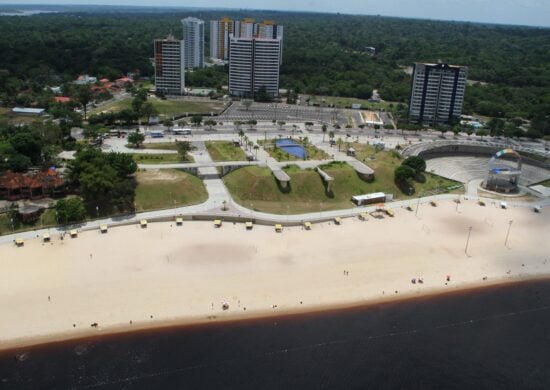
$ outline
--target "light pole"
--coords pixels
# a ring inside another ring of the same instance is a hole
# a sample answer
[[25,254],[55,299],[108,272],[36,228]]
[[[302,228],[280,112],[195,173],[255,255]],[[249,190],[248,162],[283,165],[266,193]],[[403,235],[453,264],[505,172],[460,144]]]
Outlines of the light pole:
[[420,199],[421,199],[419,195],[417,205],[415,212],[415,216],[417,216],[420,203]]
[[99,218],[99,207],[100,206],[96,205],[96,213],[98,220]]
[[511,228],[513,221],[514,220],[510,220],[509,222],[509,226],[507,232],[505,240],[505,246],[507,246],[507,244]]
[[467,253],[469,241],[472,229],[472,227],[471,225],[468,229],[468,234],[466,243],[465,248],[465,254],[468,255],[468,251]]

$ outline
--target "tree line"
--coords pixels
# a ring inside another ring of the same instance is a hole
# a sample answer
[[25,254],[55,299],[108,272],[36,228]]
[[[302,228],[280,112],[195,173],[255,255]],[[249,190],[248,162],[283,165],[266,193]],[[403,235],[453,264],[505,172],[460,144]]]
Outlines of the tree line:
[[[150,59],[153,53],[153,39],[165,37],[170,31],[181,38],[180,18],[194,16],[207,20],[228,16],[235,18],[252,17],[258,20],[271,19],[285,27],[281,87],[300,93],[369,98],[373,89],[378,89],[383,99],[407,104],[410,92],[410,76],[403,70],[414,62],[435,62],[439,60],[453,64],[469,66],[469,79],[483,82],[467,87],[464,112],[504,118],[525,118],[533,121],[531,126],[542,134],[549,134],[550,80],[550,29],[365,16],[278,12],[244,11],[147,12],[142,9],[134,12],[102,12],[96,7],[81,13],[76,12],[38,15],[30,17],[2,17],[0,31],[0,100],[12,103],[37,104],[46,85],[57,85],[74,79],[78,74],[87,73],[111,79],[136,70],[142,77],[152,77],[153,71]],[[219,88],[227,82],[227,69],[215,67],[188,73],[188,85]],[[374,56],[366,50],[367,45],[377,48]]]

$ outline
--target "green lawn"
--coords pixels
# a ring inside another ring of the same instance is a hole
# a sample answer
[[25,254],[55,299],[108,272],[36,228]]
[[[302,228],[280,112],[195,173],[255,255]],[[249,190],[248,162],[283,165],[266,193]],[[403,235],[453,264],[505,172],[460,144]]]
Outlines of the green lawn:
[[150,170],[140,170],[136,175],[137,183],[135,201],[137,210],[142,211],[167,208],[197,204],[204,202],[208,196],[204,185],[200,179],[192,175],[179,170],[174,169]]
[[[56,226],[55,215],[55,209],[46,209],[38,220],[33,223],[26,223],[26,224],[15,222],[14,229],[15,232],[35,229],[39,229],[43,227]],[[0,214],[0,235],[8,234],[12,233],[12,227],[10,219],[7,213],[2,213],[4,214]]]
[[206,141],[206,147],[211,157],[215,161],[237,161],[246,160],[246,155],[244,151],[238,146],[234,146],[233,142],[227,141]]
[[289,193],[280,190],[269,168],[261,168],[256,166],[241,168],[227,175],[224,180],[230,192],[235,200],[244,206],[260,211],[282,214],[293,214],[350,208],[354,206],[351,200],[351,196],[369,192],[372,185],[362,180],[350,166],[344,163],[332,163],[321,168],[335,179],[330,185],[330,191],[327,191],[321,178],[317,172],[311,169],[301,170],[295,166],[286,167],[285,172],[291,177]]
[[426,180],[424,183],[412,182],[415,189],[415,193],[409,196],[402,193],[396,185],[394,181],[394,172],[395,168],[401,165],[402,159],[398,152],[394,151],[380,151],[376,152],[373,146],[360,143],[349,143],[356,151],[356,158],[375,170],[375,179],[372,184],[373,192],[378,192],[393,193],[395,198],[401,199],[427,195],[442,192],[448,192],[446,188],[461,183],[428,173],[424,174]]
[[146,143],[142,144],[143,149],[164,150],[177,150],[177,147],[175,142],[158,142],[153,143]]
[[133,153],[132,157],[136,163],[141,164],[156,164],[169,163],[190,162],[194,162],[193,156],[188,155],[187,161],[182,161],[178,153],[164,154],[157,154]]
[[[286,152],[281,149],[274,146],[276,139],[268,139],[267,141],[263,140],[259,140],[258,143],[261,145],[266,145],[265,149],[271,157],[275,158],[278,161],[290,161],[303,160],[299,158]],[[328,154],[312,145],[309,142],[305,148],[307,152],[308,160],[323,160],[331,158]],[[299,144],[299,140],[295,140],[296,143]]]
[[[192,114],[196,113],[209,115],[212,112],[217,113],[222,110],[224,106],[223,102],[208,99],[202,100],[164,100],[149,97],[147,101],[152,103],[157,110],[161,118],[173,118],[171,117],[187,114]],[[90,113],[98,113],[104,111],[117,112],[122,110],[131,108],[131,104],[133,99],[131,97],[114,102],[96,108]]]
[[11,109],[7,107],[0,107],[0,125],[4,124],[7,125],[26,125],[34,123],[40,123],[44,120],[44,116],[22,115],[17,115],[11,114]]
[[[399,156],[391,152],[377,152],[375,160],[367,160],[367,164],[375,170],[375,181],[367,182],[361,179],[353,169],[345,163],[336,162],[320,167],[335,180],[330,183],[330,192],[326,191],[325,185],[317,172],[313,170],[301,170],[296,166],[290,166],[284,169],[290,177],[290,191],[284,192],[279,188],[275,179],[269,169],[255,166],[238,169],[225,176],[224,180],[228,189],[236,201],[246,207],[260,211],[282,214],[293,214],[355,207],[350,198],[355,195],[377,192],[393,193],[395,199],[404,199],[444,192],[453,192],[446,189],[459,183],[432,174],[426,173],[424,183],[413,182],[415,193],[411,195],[404,195],[394,182],[394,170],[402,161]],[[361,153],[368,155],[374,154],[374,149],[367,147],[363,148],[353,145]],[[454,192],[462,190],[457,188]]]

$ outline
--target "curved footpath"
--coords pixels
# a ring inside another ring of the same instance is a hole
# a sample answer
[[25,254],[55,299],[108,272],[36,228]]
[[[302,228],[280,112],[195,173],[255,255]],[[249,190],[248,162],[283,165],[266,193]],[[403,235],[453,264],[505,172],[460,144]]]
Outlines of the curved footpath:
[[[11,242],[18,238],[25,240],[41,237],[44,233],[61,234],[71,229],[82,231],[97,229],[104,224],[110,227],[138,224],[140,220],[145,219],[149,222],[172,220],[177,216],[185,217],[189,219],[196,217],[203,220],[208,219],[228,219],[253,220],[257,223],[269,224],[298,225],[304,221],[308,221],[313,223],[329,221],[337,217],[355,217],[364,212],[371,212],[377,209],[375,205],[328,211],[301,214],[285,215],[266,213],[249,209],[235,202],[224,187],[222,179],[213,179],[204,181],[210,198],[206,202],[196,205],[168,209],[158,210],[94,220],[83,223],[44,229],[39,229],[0,236],[0,245]],[[440,201],[457,199],[475,201],[483,200],[488,205],[499,205],[500,200],[468,195],[444,194],[386,203],[389,208],[404,208],[408,206],[414,207],[426,205],[433,201]],[[536,205],[542,208],[550,207],[550,198],[534,201],[535,202],[506,201],[508,207],[523,207],[531,208]],[[214,196],[212,187],[220,188],[219,183],[214,182],[220,181],[224,190]],[[224,199],[226,203],[226,211],[222,210]]]

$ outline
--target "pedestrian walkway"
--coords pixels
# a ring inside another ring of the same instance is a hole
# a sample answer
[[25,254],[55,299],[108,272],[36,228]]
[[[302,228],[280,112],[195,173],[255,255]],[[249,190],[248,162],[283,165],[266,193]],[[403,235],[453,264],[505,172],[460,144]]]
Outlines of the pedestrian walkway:
[[476,198],[478,195],[478,189],[481,184],[483,181],[483,179],[473,179],[475,180],[470,180],[466,185],[466,193],[469,198]]

